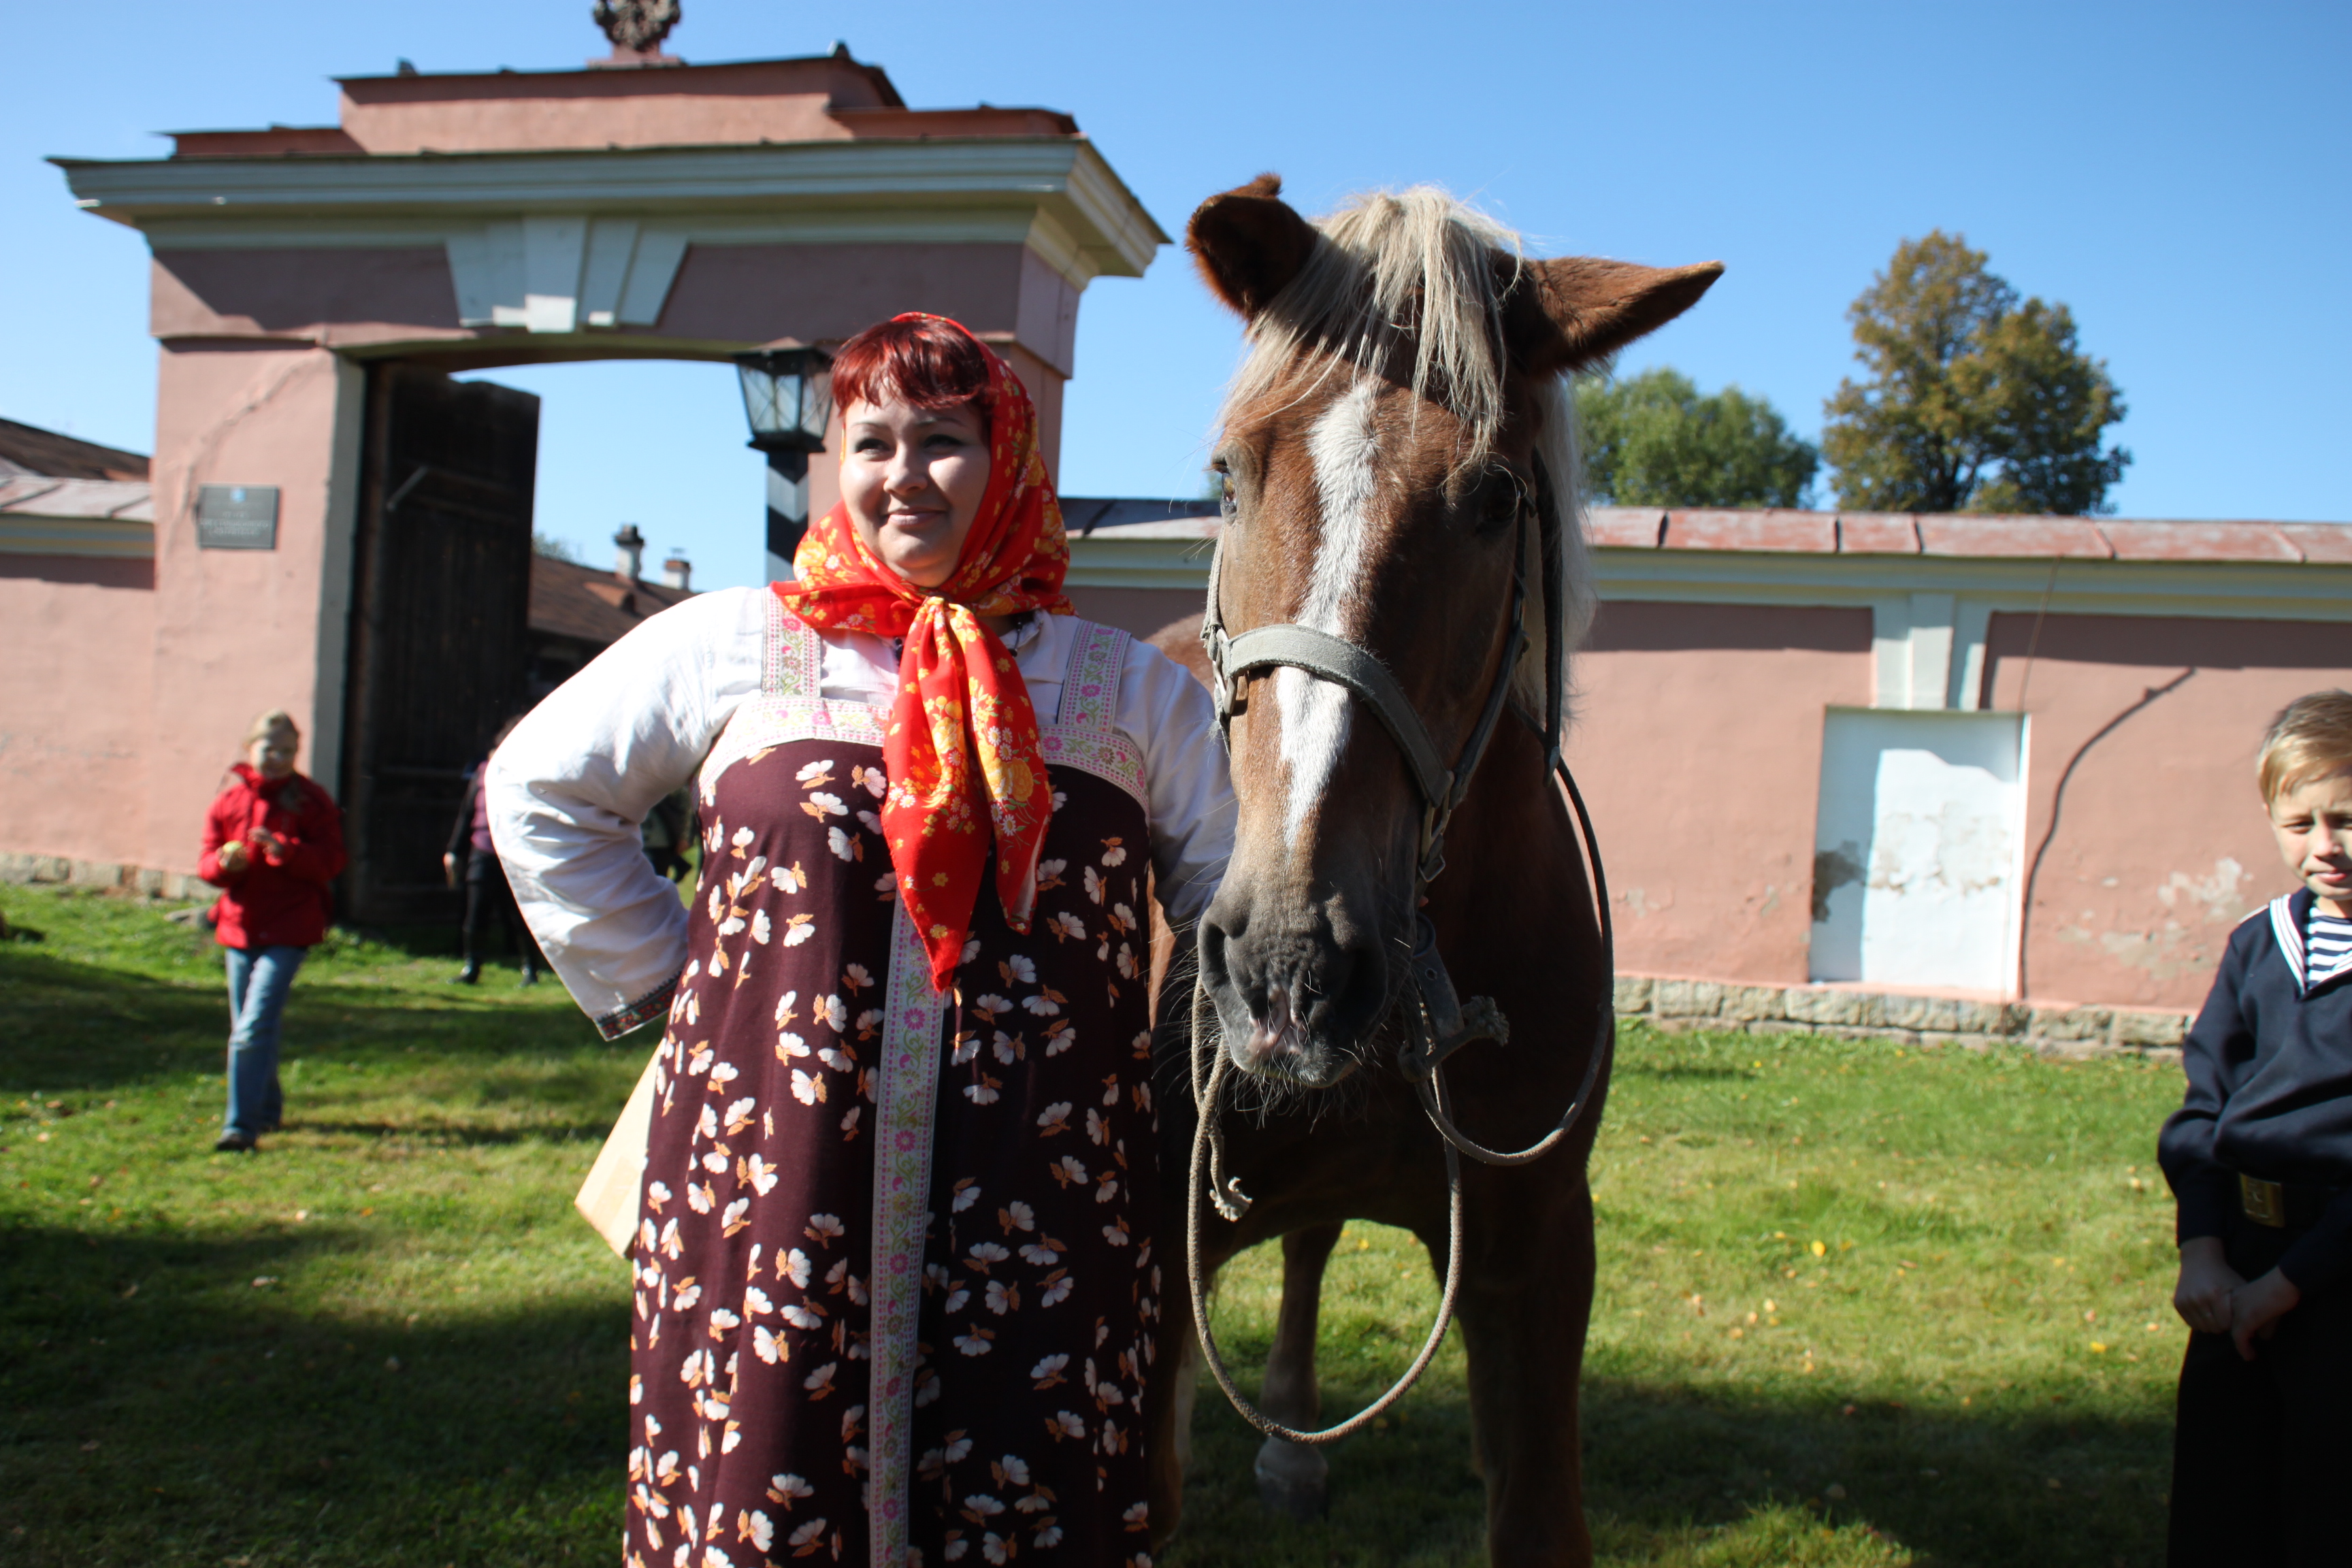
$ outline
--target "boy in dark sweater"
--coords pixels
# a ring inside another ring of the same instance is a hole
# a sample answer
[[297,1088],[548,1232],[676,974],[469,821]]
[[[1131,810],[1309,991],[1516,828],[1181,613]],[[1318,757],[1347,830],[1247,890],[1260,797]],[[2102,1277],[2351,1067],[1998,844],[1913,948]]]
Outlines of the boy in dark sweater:
[[2193,1331],[2179,1379],[2168,1556],[2172,1565],[2341,1563],[2352,1560],[2352,693],[2333,690],[2300,698],[2275,719],[2261,750],[2258,776],[2278,845],[2302,888],[2248,917],[2232,934],[2211,993],[2183,1046],[2188,1094],[2159,1136],[2159,1159],[2178,1201],[2180,1271],[2173,1302]]

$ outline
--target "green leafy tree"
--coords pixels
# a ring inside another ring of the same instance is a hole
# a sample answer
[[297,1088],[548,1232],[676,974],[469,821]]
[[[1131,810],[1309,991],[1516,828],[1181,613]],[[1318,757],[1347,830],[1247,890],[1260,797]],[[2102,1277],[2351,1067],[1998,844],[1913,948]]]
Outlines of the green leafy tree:
[[1823,453],[1836,470],[1834,487],[1841,505],[1856,510],[1899,511],[2012,511],[2089,514],[2109,509],[2105,497],[2131,460],[2129,452],[2103,446],[2104,432],[2126,412],[2105,363],[2080,352],[2068,307],[2019,297],[2010,284],[1987,269],[1987,254],[1969,248],[1962,237],[1936,233],[1900,244],[1888,268],[1850,307],[1858,360],[1870,377],[1860,384],[1845,379],[1825,405]]
[[1790,434],[1781,416],[1767,402],[1731,386],[1704,396],[1688,377],[1669,368],[1654,368],[1622,381],[1589,380],[1579,384],[1576,402],[1582,428],[1587,482],[1593,499],[1599,504],[1670,507],[1794,507],[1805,505],[1820,456],[1811,445]]
[[532,548],[535,554],[580,564],[580,558],[576,548],[569,540],[541,531],[535,531],[532,536]]

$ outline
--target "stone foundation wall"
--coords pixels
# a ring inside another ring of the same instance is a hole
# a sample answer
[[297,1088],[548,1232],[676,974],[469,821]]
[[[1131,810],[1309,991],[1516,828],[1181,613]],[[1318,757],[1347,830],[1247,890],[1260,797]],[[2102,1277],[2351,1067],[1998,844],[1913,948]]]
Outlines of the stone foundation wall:
[[1616,1013],[1668,1031],[1707,1029],[1759,1034],[1803,1033],[1843,1038],[1885,1039],[1918,1046],[1955,1045],[1979,1049],[1997,1045],[2021,1046],[2053,1056],[2175,1053],[2194,1016],[2179,1012],[1987,1002],[1866,992],[1829,986],[1763,986],[1687,979],[1621,975],[1615,982]]
[[150,869],[129,865],[79,860],[62,857],[12,852],[0,854],[0,882],[17,884],[49,884],[116,890],[159,899],[197,899],[215,897],[219,890],[193,875]]

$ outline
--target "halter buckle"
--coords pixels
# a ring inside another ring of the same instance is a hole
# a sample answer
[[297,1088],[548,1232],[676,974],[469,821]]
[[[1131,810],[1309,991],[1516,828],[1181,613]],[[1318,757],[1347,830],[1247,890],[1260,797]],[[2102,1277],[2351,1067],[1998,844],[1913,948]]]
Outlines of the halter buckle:
[[1442,1062],[1465,1045],[1482,1038],[1507,1045],[1509,1031],[1508,1020],[1490,997],[1474,996],[1465,1004],[1460,1000],[1436,945],[1434,927],[1424,913],[1416,917],[1415,945],[1409,963],[1410,977],[1415,994],[1404,1041],[1398,1049],[1399,1070],[1412,1082],[1425,1082]]
[[1444,839],[1447,818],[1449,815],[1439,802],[1430,802],[1424,807],[1419,844],[1417,879],[1423,889],[1436,879],[1444,868]]

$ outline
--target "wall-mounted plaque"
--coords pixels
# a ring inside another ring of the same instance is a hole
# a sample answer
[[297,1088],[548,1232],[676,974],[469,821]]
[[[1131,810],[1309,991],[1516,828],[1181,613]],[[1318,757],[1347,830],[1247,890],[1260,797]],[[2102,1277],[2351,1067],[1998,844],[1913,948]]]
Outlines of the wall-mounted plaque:
[[275,550],[279,492],[275,486],[205,485],[199,488],[196,512],[198,544],[203,549]]

